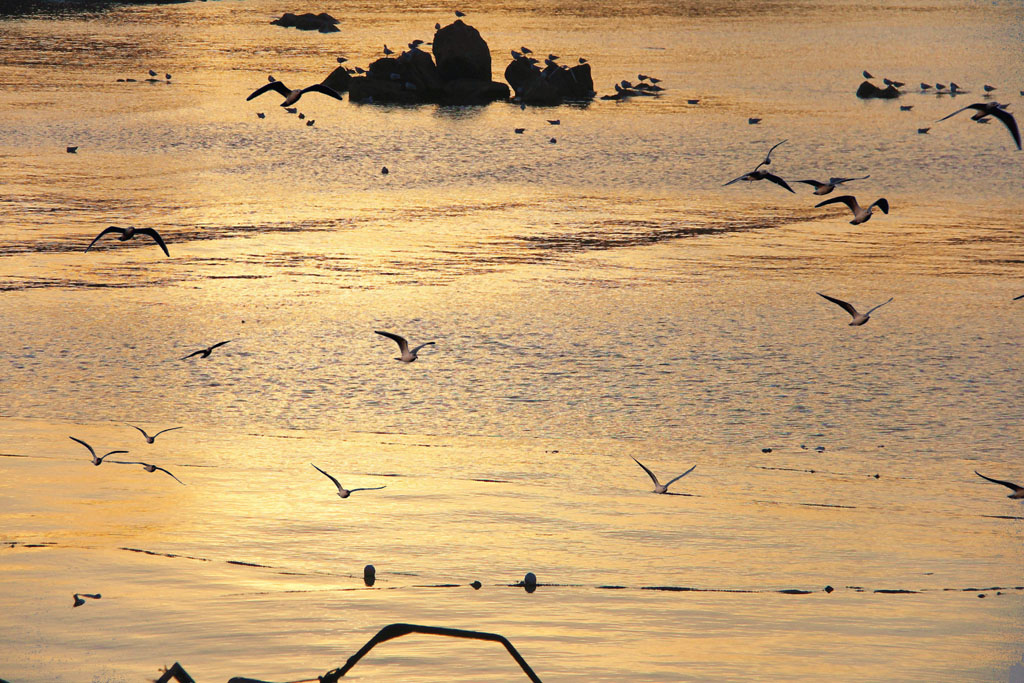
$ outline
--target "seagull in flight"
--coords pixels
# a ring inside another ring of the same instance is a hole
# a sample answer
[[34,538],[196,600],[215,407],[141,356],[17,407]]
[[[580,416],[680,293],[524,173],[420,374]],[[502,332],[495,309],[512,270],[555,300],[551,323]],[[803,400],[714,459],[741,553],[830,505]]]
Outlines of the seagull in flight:
[[137,461],[111,461],[112,463],[121,464],[135,464],[140,465],[148,472],[152,473],[159,470],[170,476],[180,484],[185,485],[184,483],[169,471],[161,467],[148,463]]
[[153,228],[143,228],[139,229],[134,227],[122,228],[114,226],[109,226],[96,236],[85,251],[88,252],[96,242],[109,233],[120,233],[118,240],[123,242],[128,241],[139,235],[148,235],[157,243],[169,258],[169,252],[164,241],[158,233]]
[[755,168],[760,168],[761,165],[771,165],[771,155],[774,150],[779,146],[784,143],[788,141],[788,139],[786,139],[770,148],[763,162]]
[[850,225],[856,225],[869,221],[872,214],[873,207],[877,205],[881,209],[883,213],[888,214],[889,210],[889,204],[885,198],[880,198],[865,208],[861,207],[854,196],[850,195],[843,195],[826,200],[814,206],[815,208],[834,203],[844,203],[853,213],[854,219],[850,221]]
[[147,434],[144,430],[134,425],[127,424],[140,432],[144,437],[147,443],[150,444],[154,443],[156,437],[163,433],[174,430],[183,428],[181,426],[165,429],[158,432],[151,436]]
[[833,297],[817,292],[820,296],[836,304],[845,310],[852,316],[852,321],[848,324],[851,326],[857,326],[864,325],[869,319],[871,313],[894,300],[892,297],[886,301],[872,308],[862,315],[849,303]]
[[722,185],[725,186],[741,181],[750,182],[761,180],[768,180],[776,184],[793,193],[795,193],[785,180],[780,177],[766,171],[762,171],[758,168]]
[[417,359],[419,350],[426,346],[436,344],[433,341],[424,343],[410,350],[409,345],[406,339],[399,335],[384,331],[375,331],[376,334],[389,338],[395,341],[398,345],[401,353],[401,357],[395,359],[408,363],[414,362]]
[[664,484],[661,484],[656,476],[651,470],[641,463],[635,458],[635,457],[630,456],[650,477],[654,484],[653,492],[659,494],[664,494],[668,493],[668,487],[676,481],[687,475],[695,469],[696,465],[692,466],[690,469],[674,478]]
[[1016,121],[1013,115],[1006,111],[996,102],[989,102],[987,103],[975,103],[962,108],[938,120],[943,121],[955,115],[968,109],[973,109],[978,111],[972,116],[972,121],[979,121],[989,116],[994,117],[1004,124],[1012,136],[1018,150],[1022,149],[1020,132]]
[[310,463],[311,465],[334,483],[338,490],[337,495],[341,498],[347,498],[355,491],[378,490],[386,488],[386,486],[363,488],[345,489],[338,480],[312,463]]
[[205,358],[209,357],[213,350],[218,347],[228,343],[234,340],[224,340],[226,341],[219,342],[207,348],[198,350],[183,357],[179,360],[183,360],[201,354],[200,358]]
[[815,189],[813,194],[818,195],[826,195],[830,193],[840,185],[847,182],[868,178],[871,176],[867,175],[862,177],[846,178],[831,177],[827,182],[821,182],[813,180],[802,180],[794,182],[812,185]]
[[101,465],[106,457],[113,454],[123,453],[127,455],[128,451],[120,450],[111,451],[101,456],[97,456],[93,448],[87,443],[74,437],[69,437],[70,439],[81,444],[87,448],[92,456],[92,464],[96,466]]
[[73,608],[85,604],[84,598],[97,599],[101,599],[101,594],[82,594],[76,593],[72,595],[74,600]]
[[285,107],[295,104],[306,92],[318,92],[332,97],[339,100],[343,100],[343,97],[335,90],[321,83],[312,85],[306,88],[293,90],[284,85],[282,81],[274,80],[262,86],[250,94],[246,99],[246,102],[265,93],[272,90],[284,96],[284,100],[280,106]]
[[1000,484],[1009,488],[1014,492],[1007,497],[1013,499],[1024,499],[1024,488],[1011,482],[994,479],[981,474],[975,470],[975,474],[982,478],[994,483]]

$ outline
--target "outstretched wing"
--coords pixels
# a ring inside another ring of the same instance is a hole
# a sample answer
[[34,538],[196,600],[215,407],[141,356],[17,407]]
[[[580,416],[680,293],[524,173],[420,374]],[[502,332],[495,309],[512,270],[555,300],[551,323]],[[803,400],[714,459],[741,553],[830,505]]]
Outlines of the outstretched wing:
[[1022,150],[1021,142],[1021,138],[1017,123],[1013,115],[996,106],[990,113],[993,116],[1000,120],[1007,128],[1010,132],[1013,138],[1018,150]]
[[849,303],[833,297],[817,292],[822,297],[834,303],[842,308],[852,316],[856,317],[858,313],[854,307]]
[[799,180],[793,182],[807,184],[812,185],[816,189],[823,187],[830,184],[835,184],[833,183],[823,183],[818,181],[812,180]]
[[349,489],[349,492],[364,491],[375,490],[379,490],[387,487],[385,486],[381,486],[379,487],[361,488],[357,488]]
[[723,184],[723,186],[727,186],[737,182],[749,179],[751,173],[748,172],[728,182]]
[[128,426],[132,427],[139,431],[144,437],[148,439],[150,438],[148,434],[142,429],[134,425],[128,424]]
[[85,252],[88,252],[95,243],[107,234],[115,232],[123,234],[127,231],[125,229],[114,226],[110,226],[106,228],[94,238],[90,244],[86,249]]
[[881,198],[874,202],[869,206],[869,210],[872,207],[877,205],[882,211],[883,213],[888,214],[889,212],[889,205],[887,199]]
[[775,145],[771,147],[766,155],[765,159],[762,163],[762,165],[771,165],[771,155],[777,147],[786,142],[789,139],[786,139]]
[[250,94],[246,99],[246,102],[265,93],[272,90],[287,98],[292,91],[284,85],[281,81],[274,80],[262,86]]
[[1011,482],[990,478],[975,471],[975,474],[982,478],[994,483],[1000,484],[1009,488],[1016,492],[1024,490],[1024,488],[1018,485]]
[[420,349],[421,349],[428,345],[433,345],[436,343],[432,341],[431,342],[427,342],[416,347],[411,350],[411,354],[416,355]]
[[301,92],[304,94],[308,92],[318,92],[329,96],[339,100],[345,99],[334,89],[321,83],[304,88]]
[[153,238],[160,247],[164,251],[165,255],[169,257],[169,252],[164,241],[154,228],[143,228],[135,230],[137,234],[146,234]]
[[174,479],[180,484],[185,485],[181,480],[167,470],[163,468],[158,466],[154,466],[155,470],[158,470],[163,472],[170,476]]
[[1014,297],[1013,300],[1017,300],[1024,299],[1024,294],[1022,294],[1022,295]]
[[207,349],[200,349],[189,354],[184,357],[181,358],[181,360],[187,359],[200,354],[204,353]]
[[153,438],[155,438],[161,434],[166,432],[183,428],[182,426],[177,426],[179,427],[175,427],[162,430],[153,435]]
[[792,193],[796,192],[787,184],[785,180],[778,176],[774,175],[770,173],[764,173],[764,179],[768,180],[784,188]]
[[858,205],[855,198],[851,195],[843,195],[825,200],[815,205],[815,209],[833,203],[844,203],[852,212],[856,213]]
[[975,109],[979,111],[983,111],[987,109],[987,105],[983,103],[975,103],[957,110],[950,114],[936,121],[941,122],[954,116],[959,113],[969,109]]
[[86,447],[94,458],[96,457],[95,451],[90,445],[83,441],[74,437],[69,436],[70,439],[79,443]]
[[878,309],[894,300],[891,296],[890,299],[870,309],[865,315],[868,316],[873,312]]
[[338,489],[340,493],[343,489],[343,488],[339,481],[332,476],[315,465],[311,463],[311,465],[334,483]]
[[670,486],[671,484],[687,475],[695,469],[696,465],[694,465],[688,470],[674,478],[666,483],[666,487]]
[[870,177],[870,174],[862,177],[846,178],[840,178],[834,177],[830,178],[829,183],[834,186],[849,182],[856,180],[866,179]]
[[106,457],[112,454],[126,454],[130,452],[121,450],[116,450],[104,454],[97,459],[102,462]]
[[375,331],[376,334],[384,336],[393,340],[397,343],[402,354],[406,354],[409,350],[408,342],[405,338],[399,335],[384,331]]
[[216,348],[223,345],[228,343],[234,340],[226,340],[217,343],[209,347],[208,347],[207,351],[211,351]]
[[657,487],[661,485],[657,478],[651,470],[641,463],[634,456],[630,456],[649,476]]

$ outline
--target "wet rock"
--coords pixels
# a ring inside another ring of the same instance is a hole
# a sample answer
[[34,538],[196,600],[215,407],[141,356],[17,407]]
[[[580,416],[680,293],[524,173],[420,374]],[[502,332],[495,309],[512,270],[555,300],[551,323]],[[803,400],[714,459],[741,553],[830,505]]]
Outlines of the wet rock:
[[830,585],[826,585],[824,589],[823,589],[825,593],[830,593],[834,591],[834,588]]
[[461,79],[491,80],[491,60],[490,51],[487,44],[475,28],[458,19],[454,22],[436,31],[433,40],[432,50],[439,72],[446,81]]
[[553,63],[541,70],[534,59],[522,56],[513,59],[505,69],[504,76],[515,92],[516,98],[524,104],[547,106],[556,105],[568,100],[572,101],[591,100],[595,95],[589,62],[569,68]]
[[364,584],[369,587],[373,586],[375,582],[375,568],[373,564],[369,564],[364,567],[363,574]]
[[352,77],[344,67],[339,66],[326,77],[321,84],[328,86],[336,92],[342,93],[348,90]]
[[894,86],[890,85],[883,89],[879,88],[868,81],[863,81],[856,91],[856,97],[863,99],[877,98],[890,99],[896,98],[901,94]]
[[480,581],[476,580],[469,584],[474,590],[478,590],[482,587],[482,583]]
[[340,31],[337,27],[339,21],[326,13],[315,14],[309,13],[298,15],[291,13],[285,13],[281,17],[270,22],[272,24],[287,27],[292,27],[302,30],[315,30],[324,33]]

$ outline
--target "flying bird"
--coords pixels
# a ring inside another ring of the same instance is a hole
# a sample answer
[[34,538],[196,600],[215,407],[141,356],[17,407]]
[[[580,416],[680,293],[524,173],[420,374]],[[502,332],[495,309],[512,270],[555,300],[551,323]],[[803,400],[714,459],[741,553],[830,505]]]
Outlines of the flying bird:
[[152,473],[156,471],[160,471],[165,473],[175,479],[180,484],[185,485],[184,483],[169,471],[161,467],[148,463],[137,461],[111,461],[112,463],[121,464],[135,464],[140,465],[148,472]]
[[650,477],[654,484],[653,492],[659,494],[664,494],[668,493],[668,487],[676,481],[687,475],[695,469],[696,465],[692,466],[690,469],[667,482],[666,484],[661,484],[656,476],[651,470],[641,463],[634,457],[630,456]]
[[1013,493],[1006,497],[1013,499],[1024,499],[1024,488],[1011,482],[994,479],[981,474],[975,470],[975,472],[978,476],[991,482],[1003,485],[1011,489]]
[[770,148],[765,157],[764,161],[755,168],[760,168],[761,165],[771,165],[771,155],[774,150],[779,146],[784,143],[788,141],[788,138],[775,145]]
[[1014,299],[1012,300],[1017,300],[1024,299],[1024,294],[1012,298]]
[[163,433],[174,430],[181,429],[181,426],[169,428],[157,432],[151,436],[146,433],[143,429],[134,425],[127,424],[140,432],[144,437],[147,443],[150,444],[154,443],[156,437]]
[[999,104],[995,102],[989,103],[975,103],[962,108],[938,120],[943,121],[955,115],[968,109],[973,109],[978,111],[972,116],[972,120],[979,121],[989,116],[994,117],[1003,123],[1009,131],[1019,151],[1021,148],[1021,138],[1017,123],[1013,115],[1004,110]]
[[208,358],[213,350],[218,347],[228,343],[234,340],[224,340],[226,341],[219,342],[209,347],[195,351],[181,358],[180,361],[201,354],[200,358]]
[[820,296],[838,305],[850,314],[853,318],[849,325],[854,326],[864,325],[870,319],[870,314],[879,308],[893,301],[892,297],[887,301],[872,308],[862,315],[850,304],[842,300],[817,292]]
[[761,180],[768,180],[776,184],[793,193],[795,193],[785,180],[780,177],[765,171],[757,169],[753,170],[722,185],[725,186],[741,181],[750,182]]
[[112,454],[123,453],[127,455],[128,451],[120,450],[111,451],[101,456],[97,456],[93,448],[87,443],[74,437],[69,437],[70,439],[79,443],[86,447],[89,451],[92,457],[92,464],[96,466],[101,465],[106,457]]
[[101,594],[82,594],[74,593],[73,596],[74,603],[73,608],[85,604],[85,598],[96,599],[101,599]]
[[145,235],[149,236],[158,244],[168,258],[169,252],[165,243],[161,236],[153,228],[143,228],[139,229],[132,226],[127,228],[121,228],[114,226],[109,226],[103,230],[100,234],[95,237],[85,251],[88,252],[92,247],[98,241],[104,236],[111,233],[120,233],[118,240],[123,242],[128,241],[139,235]]
[[813,180],[802,180],[794,182],[812,185],[815,189],[813,194],[820,196],[830,194],[838,185],[855,180],[865,179],[871,176],[867,175],[862,177],[848,178],[840,178],[834,177],[830,178],[828,182],[820,182]]
[[314,464],[310,463],[311,465],[334,483],[338,490],[337,495],[342,499],[349,497],[353,492],[358,491],[379,490],[385,488],[386,486],[363,488],[345,489],[336,478],[321,469]]
[[407,340],[403,337],[399,335],[384,331],[375,331],[376,334],[389,338],[395,341],[398,345],[402,355],[397,360],[408,363],[414,362],[417,359],[419,350],[426,346],[436,344],[433,341],[424,343],[410,350]]
[[280,94],[285,98],[281,105],[283,107],[287,107],[295,103],[305,94],[309,92],[318,92],[332,97],[339,100],[343,100],[343,97],[335,90],[321,83],[312,85],[301,89],[291,89],[284,85],[282,81],[274,80],[262,86],[251,93],[246,99],[247,102],[269,91],[274,91]]
[[850,195],[843,195],[826,200],[815,205],[815,209],[833,203],[843,203],[853,212],[854,218],[849,224],[856,225],[869,221],[872,214],[873,207],[877,206],[881,209],[883,213],[888,214],[889,210],[889,204],[885,198],[880,198],[865,208],[861,207],[854,196]]

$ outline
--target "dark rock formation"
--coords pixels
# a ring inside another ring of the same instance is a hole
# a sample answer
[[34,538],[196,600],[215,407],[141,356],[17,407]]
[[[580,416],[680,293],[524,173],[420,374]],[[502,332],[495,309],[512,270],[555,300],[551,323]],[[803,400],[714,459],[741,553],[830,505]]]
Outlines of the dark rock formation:
[[352,78],[345,67],[339,66],[321,82],[322,84],[328,86],[336,92],[342,93],[348,90]]
[[863,99],[876,98],[890,99],[899,97],[900,93],[894,86],[890,85],[883,89],[879,88],[866,80],[861,83],[856,92],[856,96]]
[[308,13],[298,15],[291,13],[284,13],[281,18],[271,21],[272,24],[279,25],[285,27],[294,27],[300,30],[315,30],[324,33],[340,31],[336,26],[340,21],[325,13],[316,14]]
[[475,28],[458,19],[454,22],[436,31],[433,40],[432,51],[437,64],[437,68],[444,80],[471,79],[491,81],[491,58],[488,46]]
[[517,99],[524,103],[534,105],[557,105],[566,100],[590,100],[595,95],[589,62],[580,64],[571,68],[552,63],[542,70],[538,66],[535,59],[522,56],[513,59],[505,70],[504,77],[515,91]]

